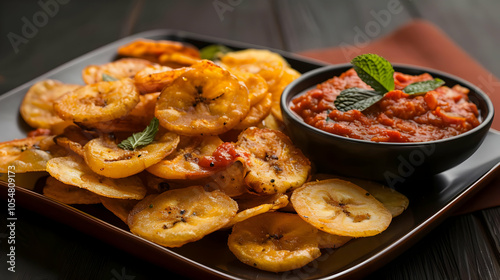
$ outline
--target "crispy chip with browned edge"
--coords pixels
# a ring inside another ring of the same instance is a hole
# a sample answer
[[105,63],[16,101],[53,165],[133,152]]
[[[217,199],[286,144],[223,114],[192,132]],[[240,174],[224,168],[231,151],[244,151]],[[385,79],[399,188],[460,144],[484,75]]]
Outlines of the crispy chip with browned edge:
[[409,200],[406,196],[399,192],[393,189],[376,182],[371,181],[362,179],[354,178],[349,178],[335,175],[325,174],[316,174],[313,176],[313,180],[317,180],[328,179],[336,178],[345,180],[350,181],[361,187],[370,193],[374,197],[382,203],[391,213],[393,218],[400,215],[403,211],[407,209],[409,204]]
[[268,129],[261,129],[254,127],[250,127],[242,132],[239,136],[236,145],[237,149],[242,149],[249,152],[250,156],[244,161],[247,172],[245,179],[246,183],[253,192],[262,194],[285,193],[299,187],[307,181],[311,168],[310,162],[299,149],[295,147],[289,138],[283,133],[279,131]]
[[143,199],[146,193],[146,189],[139,177],[135,176],[117,179],[108,178],[95,173],[85,164],[84,160],[76,156],[69,156],[65,157],[53,158],[47,162],[47,171],[58,180],[66,184],[72,185],[83,188],[102,196],[114,198],[129,199]]
[[43,195],[56,200],[65,204],[97,204],[101,203],[100,198],[98,195],[85,189],[63,183],[51,176],[49,176],[43,189]]
[[303,220],[298,215],[279,212],[269,212],[248,219],[234,225],[228,240],[228,246],[232,253],[241,261],[246,264],[259,269],[275,272],[281,272],[296,269],[301,267],[312,261],[321,255],[320,249],[318,245],[318,230]]
[[219,191],[206,192],[201,186],[192,186],[187,188],[171,190],[162,193],[158,195],[151,195],[136,205],[128,217],[128,224],[132,233],[166,247],[179,247],[189,242],[196,241],[226,225],[235,215],[238,208],[237,203],[228,196]]
[[110,211],[114,214],[125,223],[127,223],[128,215],[139,201],[140,200],[124,199],[120,199],[105,197],[100,196],[99,198],[104,207]]
[[382,232],[388,227],[392,219],[391,213],[377,200],[365,190],[351,182],[338,179],[330,179],[328,180],[309,182],[294,191],[291,198],[291,201],[297,213],[306,221],[321,230],[332,234],[344,236],[359,237],[373,236]]
[[65,84],[55,80],[42,80],[42,81],[35,83],[27,92],[20,106],[20,113],[24,120],[31,126],[35,128],[45,128],[50,129],[65,122],[54,112],[53,105],[54,101],[66,93],[81,87],[80,85],[69,84]]
[[174,151],[179,141],[179,136],[171,132],[165,133],[158,133],[153,142],[143,147],[132,150],[127,150],[120,148],[114,139],[110,139],[110,137],[104,136],[89,141],[84,147],[84,157],[86,164],[96,173],[111,178],[123,178],[134,175],[159,162],[165,157]]

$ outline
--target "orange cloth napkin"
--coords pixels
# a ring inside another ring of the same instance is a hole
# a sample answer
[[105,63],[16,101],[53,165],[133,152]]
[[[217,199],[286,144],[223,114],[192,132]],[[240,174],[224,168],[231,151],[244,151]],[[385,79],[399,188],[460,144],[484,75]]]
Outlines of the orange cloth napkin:
[[[392,63],[402,63],[422,66],[439,70],[455,75],[469,81],[483,90],[491,99],[496,110],[500,110],[500,81],[451,40],[445,33],[433,24],[423,20],[414,20],[386,36],[376,40],[358,45],[335,47],[304,51],[298,54],[333,64],[350,62],[355,56],[366,53],[375,53],[385,58]],[[500,177],[499,176],[486,186],[463,207],[458,212],[465,213],[496,206],[500,206]],[[500,113],[497,113],[493,121],[492,128],[500,131]]]

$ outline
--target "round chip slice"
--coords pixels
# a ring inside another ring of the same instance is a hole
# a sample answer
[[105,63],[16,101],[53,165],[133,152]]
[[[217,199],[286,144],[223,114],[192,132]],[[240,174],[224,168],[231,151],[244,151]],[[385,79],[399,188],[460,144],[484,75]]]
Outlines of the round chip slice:
[[403,211],[407,209],[409,204],[409,200],[406,196],[399,192],[393,189],[376,182],[355,178],[348,178],[335,175],[325,174],[316,174],[313,176],[313,180],[320,180],[336,178],[352,182],[359,186],[370,193],[374,197],[382,203],[391,213],[393,218],[400,215]]
[[177,149],[172,153],[159,162],[147,168],[147,171],[159,177],[166,179],[195,179],[207,177],[212,175],[219,170],[205,168],[200,166],[199,163],[200,158],[207,156],[211,156],[220,144],[224,142],[217,136],[197,137],[188,137],[182,136]]
[[185,188],[166,191],[158,195],[149,196],[144,200],[138,203],[130,213],[128,219],[128,224],[132,233],[166,247],[179,247],[189,242],[196,241],[226,225],[235,215],[238,207],[236,202],[226,195],[219,191],[206,192],[202,186],[194,186]]
[[127,177],[128,178],[115,179],[104,177],[95,173],[85,164],[84,160],[76,156],[68,156],[66,157],[53,158],[47,162],[47,170],[51,176],[64,183],[86,189],[99,195],[112,198],[131,199],[143,199],[146,193],[146,189],[139,177],[135,176]]
[[[34,172],[46,170],[47,161],[56,156],[61,156],[65,154],[65,151],[57,146],[53,140],[55,136],[37,136],[35,137],[31,137],[0,143],[0,173],[8,173],[13,167],[16,173]],[[8,167],[12,166],[10,170]]]
[[248,113],[242,121],[237,125],[233,128],[239,130],[243,130],[249,127],[258,125],[270,114],[272,102],[271,98],[271,94],[269,93],[260,101],[254,105],[250,107],[250,109]]
[[271,112],[278,120],[283,121],[280,104],[281,100],[281,96],[284,89],[293,81],[301,76],[299,72],[291,68],[287,67],[284,72],[284,73],[279,82],[270,87],[268,91],[272,93],[272,107]]
[[139,201],[140,200],[124,199],[120,199],[105,197],[100,196],[99,198],[104,207],[110,211],[114,214],[125,223],[127,223],[128,215]]
[[150,61],[142,59],[134,58],[125,58],[101,65],[90,65],[83,69],[82,74],[83,81],[87,84],[93,84],[107,80],[103,79],[108,75],[110,79],[118,79],[129,78],[133,77],[136,73],[145,68],[149,66],[153,65]]
[[173,82],[180,74],[186,70],[186,68],[177,69],[175,70],[167,66],[155,65],[146,68],[138,72],[134,77],[134,81],[137,88],[142,94],[148,93],[161,92],[163,88]]
[[230,52],[224,55],[221,59],[222,63],[230,68],[249,73],[258,74],[265,79],[269,87],[271,87],[278,83],[282,76],[288,64],[282,56],[269,50],[255,49],[246,49],[240,51]]
[[101,203],[100,198],[98,195],[85,189],[63,183],[59,181],[53,177],[49,176],[46,181],[46,184],[43,189],[43,194],[48,197],[56,200],[65,204],[97,204]]
[[388,227],[392,219],[391,213],[377,200],[365,190],[358,186],[350,182],[338,179],[330,179],[328,180],[309,182],[294,191],[291,198],[291,201],[296,212],[305,220],[321,230],[332,234],[344,236],[359,237],[373,236],[382,232]]
[[[225,227],[226,228],[232,227],[235,224],[255,216],[268,212],[277,210],[287,206],[289,201],[287,195],[283,194],[275,194],[275,195],[260,197],[262,198],[254,198],[252,202],[246,201],[237,200],[240,211],[236,215]],[[249,207],[249,204],[253,204],[253,206]]]
[[54,109],[58,116],[65,120],[87,123],[108,121],[119,118],[128,114],[140,101],[140,95],[132,81],[129,78],[110,82],[101,82],[94,84],[85,86],[77,89],[64,95],[54,103]]
[[239,136],[236,145],[238,149],[242,149],[249,152],[250,156],[245,161],[245,165],[247,172],[245,179],[246,183],[252,191],[263,194],[284,193],[288,192],[300,186],[307,181],[311,168],[310,162],[299,149],[295,147],[291,141],[286,135],[279,131],[268,129],[260,129],[255,127],[251,127],[242,132]]
[[49,129],[64,122],[54,111],[53,107],[54,101],[63,95],[80,87],[80,85],[64,84],[55,80],[44,80],[34,84],[27,92],[20,106],[20,113],[24,120],[31,126],[37,128],[47,128]]
[[174,151],[179,141],[179,136],[171,131],[163,134],[158,133],[155,140],[151,143],[143,147],[132,150],[126,150],[118,147],[114,139],[104,136],[89,141],[84,147],[84,157],[86,164],[96,173],[111,178],[124,178],[138,173],[159,162],[165,157]]
[[169,130],[182,135],[197,136],[222,134],[237,125],[246,115],[250,109],[247,87],[229,72],[207,60],[203,60],[193,65],[179,76],[168,86],[163,89],[156,104],[155,115],[160,121],[161,125]]
[[[167,54],[181,54],[184,56],[195,59],[200,59],[200,51],[196,48],[180,42],[165,40],[159,40],[139,39],[120,47],[118,50],[118,54],[124,56],[129,56],[142,58],[157,62],[159,61],[161,56]],[[166,57],[162,59],[167,60]]]
[[296,269],[301,267],[312,261],[321,255],[318,245],[317,234],[318,230],[301,219],[298,215],[278,212],[271,212],[255,216],[234,225],[228,240],[228,246],[231,251],[239,260],[248,265],[263,270],[275,272],[281,272]]

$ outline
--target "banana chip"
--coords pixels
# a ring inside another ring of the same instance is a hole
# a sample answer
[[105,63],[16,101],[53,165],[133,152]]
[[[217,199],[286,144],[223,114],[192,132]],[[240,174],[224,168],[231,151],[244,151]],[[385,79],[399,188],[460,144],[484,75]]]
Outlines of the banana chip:
[[359,237],[373,236],[382,232],[388,227],[392,219],[391,213],[377,200],[365,190],[358,186],[350,182],[338,179],[331,179],[321,181],[309,182],[293,192],[291,201],[297,213],[306,221],[321,230],[332,234],[344,236]]
[[113,62],[107,63],[103,65],[90,65],[84,68],[82,72],[82,77],[85,83],[89,85],[104,81],[105,74],[106,76],[107,74],[110,78],[119,80],[125,78],[129,78],[133,77],[136,73],[145,68],[152,65],[150,61],[142,59],[134,58],[124,58]]
[[34,84],[27,92],[20,106],[20,113],[23,118],[31,127],[38,128],[45,128],[50,129],[57,125],[59,125],[64,122],[54,111],[53,107],[54,101],[63,95],[80,87],[79,85],[65,84],[55,80],[44,80]]
[[99,196],[94,193],[84,189],[74,186],[65,184],[59,181],[53,177],[49,176],[43,189],[43,195],[56,200],[65,204],[97,204],[101,203]]
[[0,173],[8,173],[9,169],[9,166],[13,166],[16,173],[34,172],[41,171],[45,171],[47,163],[49,160],[56,156],[62,156],[66,153],[53,142],[54,136],[37,136],[35,137],[31,137],[0,143]]
[[250,108],[247,87],[228,71],[207,60],[203,60],[193,65],[179,76],[168,86],[163,89],[156,103],[155,116],[160,120],[160,124],[167,129],[182,135],[193,136],[216,135],[221,134],[233,128],[246,116]]
[[83,188],[102,196],[114,198],[129,199],[136,199],[138,200],[144,198],[146,190],[140,178],[135,176],[127,177],[128,178],[115,179],[104,177],[93,172],[85,163],[82,159],[76,156],[68,156],[66,157],[53,158],[47,162],[47,170],[50,174],[52,176],[63,183]]
[[245,179],[246,183],[253,192],[264,194],[285,193],[299,187],[307,181],[311,168],[309,161],[298,148],[294,147],[290,139],[283,133],[275,130],[267,129],[260,129],[252,126],[241,133],[236,144],[238,148],[249,152],[250,156],[245,162],[247,173]]
[[239,130],[243,130],[249,127],[259,125],[269,114],[271,110],[272,101],[271,99],[272,97],[270,92],[260,101],[254,105],[250,107],[250,109],[248,113],[242,121],[237,125],[233,128]]
[[119,118],[128,114],[140,101],[139,93],[136,88],[131,79],[124,79],[122,80],[107,82],[101,82],[85,86],[77,89],[64,95],[54,103],[54,109],[58,116],[65,120],[76,122],[89,123],[107,121]]
[[114,214],[125,223],[127,223],[128,215],[139,201],[140,200],[124,199],[120,199],[105,197],[100,196],[99,198],[104,207],[110,211]]
[[239,260],[248,265],[263,270],[275,272],[281,272],[299,268],[319,257],[321,254],[318,244],[318,240],[317,236],[318,230],[301,219],[298,215],[278,212],[271,212],[262,214],[243,221],[234,225],[228,240],[228,245],[230,250]]
[[293,81],[301,76],[299,72],[289,67],[287,67],[284,72],[284,73],[279,82],[270,87],[268,91],[272,93],[272,107],[271,112],[278,120],[283,121],[280,104],[281,100],[281,96],[284,89]]
[[137,88],[142,94],[148,93],[161,92],[164,87],[172,83],[180,74],[186,70],[186,68],[183,68],[175,70],[166,66],[156,65],[145,68],[137,73],[134,77],[134,81]]
[[244,180],[245,170],[243,165],[240,161],[236,161],[227,167],[221,170],[206,178],[206,182],[203,184],[206,188],[211,189],[219,190],[223,192],[228,196],[233,197],[241,195],[248,192]]
[[258,215],[268,212],[277,210],[287,206],[289,201],[287,195],[281,194],[276,194],[274,195],[251,199],[251,201],[237,200],[240,211],[236,215],[231,221],[230,223],[225,226],[225,228],[231,227],[237,223]]
[[231,52],[224,55],[221,59],[222,63],[230,68],[249,73],[258,74],[265,79],[269,87],[271,87],[278,83],[283,75],[288,64],[282,56],[276,53],[267,50],[255,49],[248,49],[239,51]]
[[194,186],[186,188],[166,191],[158,195],[152,195],[136,205],[129,215],[128,222],[131,232],[146,239],[166,247],[178,247],[190,242],[198,240],[202,238],[206,235],[219,229],[225,225],[235,216],[238,207],[235,201],[226,195],[219,191],[206,192],[201,186]]
[[376,182],[361,179],[353,178],[346,178],[339,176],[327,174],[316,174],[312,179],[320,180],[336,178],[345,180],[350,181],[355,184],[361,187],[370,193],[374,197],[382,203],[391,213],[393,218],[400,215],[403,211],[407,209],[409,204],[409,199],[404,195],[397,191],[393,189]]
[[[123,46],[118,49],[118,54],[124,56],[128,56],[142,58],[147,59],[154,62],[159,62],[162,55],[169,54],[180,54],[186,57],[194,59],[200,59],[200,54],[199,50],[195,48],[179,42],[166,40],[157,40],[139,39]],[[163,57],[164,62],[168,62],[170,57]]]
[[223,141],[217,136],[209,136],[207,137],[182,137],[176,151],[166,157],[158,163],[146,169],[149,172],[159,177],[166,179],[196,179],[211,176],[218,170],[213,170],[201,167],[198,163],[203,156],[210,156]]
[[174,151],[179,141],[179,136],[171,132],[162,134],[158,133],[155,140],[151,143],[141,148],[133,150],[126,150],[119,148],[114,139],[107,136],[102,136],[88,142],[84,147],[84,157],[86,164],[96,173],[111,178],[124,178],[138,173],[159,162],[165,157]]

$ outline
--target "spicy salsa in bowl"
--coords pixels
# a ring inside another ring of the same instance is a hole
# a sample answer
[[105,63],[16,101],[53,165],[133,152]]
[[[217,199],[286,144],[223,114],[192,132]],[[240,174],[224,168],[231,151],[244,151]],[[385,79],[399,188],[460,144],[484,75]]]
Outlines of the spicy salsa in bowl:
[[[494,113],[493,106],[487,95],[475,86],[462,79],[439,71],[415,66],[395,65],[393,77],[395,86],[394,90],[375,94],[368,92],[368,99],[376,99],[363,110],[338,110],[335,101],[342,90],[354,87],[371,92],[372,88],[362,81],[354,70],[352,64],[342,64],[322,67],[305,74],[288,86],[282,94],[281,105],[284,121],[291,138],[316,164],[319,170],[384,182],[391,186],[416,176],[437,174],[459,164],[472,155],[482,142],[491,125]],[[417,82],[435,80],[445,82],[430,91],[408,94],[402,90],[408,85]]]

